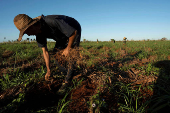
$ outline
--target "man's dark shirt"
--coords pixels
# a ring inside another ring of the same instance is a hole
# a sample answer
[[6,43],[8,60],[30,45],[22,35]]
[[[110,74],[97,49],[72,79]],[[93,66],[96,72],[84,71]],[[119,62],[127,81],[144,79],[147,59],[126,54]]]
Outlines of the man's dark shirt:
[[57,41],[68,40],[70,36],[74,33],[75,30],[81,31],[81,29],[79,23],[74,19],[70,17],[63,15],[48,15],[46,16],[42,15],[40,21],[41,26],[41,30],[42,32],[40,34],[36,35],[36,40],[38,44],[39,47],[45,47],[47,43],[47,38],[49,38],[54,39],[57,43]]

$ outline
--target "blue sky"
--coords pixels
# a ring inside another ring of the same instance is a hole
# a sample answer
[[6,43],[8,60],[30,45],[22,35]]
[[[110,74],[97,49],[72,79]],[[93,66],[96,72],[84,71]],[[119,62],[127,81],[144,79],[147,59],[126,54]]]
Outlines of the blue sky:
[[[109,41],[110,39],[121,40],[126,37],[130,40],[137,40],[148,39],[155,40],[160,39],[163,37],[170,39],[170,0],[0,0],[0,42],[5,41],[12,40],[16,40],[19,35],[19,30],[15,26],[13,22],[14,17],[19,14],[26,14],[33,18],[42,15],[40,14],[46,15],[57,14],[70,16],[78,20],[81,25],[82,29],[82,36],[81,40],[86,39],[92,41],[96,41],[97,39],[100,41]],[[35,38],[35,36],[28,37],[25,33],[23,39],[30,38]],[[4,41],[4,36],[6,38]]]

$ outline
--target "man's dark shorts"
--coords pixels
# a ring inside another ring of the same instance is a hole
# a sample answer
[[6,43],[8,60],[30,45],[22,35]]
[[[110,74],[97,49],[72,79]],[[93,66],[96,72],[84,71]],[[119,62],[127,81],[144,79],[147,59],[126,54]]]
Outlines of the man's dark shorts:
[[[57,40],[55,45],[54,49],[62,49],[66,48],[68,44],[69,38],[67,39],[68,38],[64,38],[61,40]],[[75,39],[73,43],[72,48],[77,47],[79,47],[81,36],[81,28],[77,30],[77,36],[76,34]],[[47,38],[42,38],[45,37],[40,35],[37,37],[41,37],[36,39],[37,41],[38,47],[45,47],[47,43]],[[43,43],[38,43],[41,42]]]
[[[65,39],[67,38],[64,39],[60,41],[56,41],[56,43],[54,49],[65,49],[67,47],[69,39]],[[73,43],[72,48],[77,47],[79,47],[81,36],[81,27],[78,31],[77,29],[77,36],[76,34],[75,39]]]

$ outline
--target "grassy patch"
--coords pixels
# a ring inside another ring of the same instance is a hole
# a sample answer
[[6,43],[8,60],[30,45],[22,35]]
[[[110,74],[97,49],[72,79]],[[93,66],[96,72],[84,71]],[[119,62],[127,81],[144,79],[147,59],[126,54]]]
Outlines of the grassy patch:
[[[52,74],[54,81],[44,82],[44,76],[46,72],[46,68],[42,54],[41,48],[38,48],[36,42],[10,43],[1,43],[0,46],[0,93],[1,98],[5,98],[5,102],[1,99],[3,105],[0,108],[0,112],[19,112],[20,110],[26,112],[67,112],[72,109],[70,107],[74,108],[73,111],[84,112],[94,111],[98,112],[106,109],[110,112],[145,112],[155,110],[155,112],[164,109],[169,106],[170,72],[169,73],[170,48],[169,41],[128,41],[124,46],[122,41],[117,41],[116,43],[108,42],[85,42],[80,43],[80,55],[81,63],[75,69],[75,78],[69,92],[63,97],[61,97],[55,94],[61,84],[64,80],[65,76],[55,64],[55,58],[51,52],[55,44],[54,42],[48,42],[47,46],[50,52],[52,58],[51,63]],[[8,97],[8,91],[14,91],[15,96]],[[43,103],[42,98],[49,102],[49,106]],[[34,102],[39,104],[32,105],[28,102],[33,102],[31,98],[35,99]],[[77,104],[84,106],[83,108],[76,108]],[[33,107],[37,105],[37,109]],[[102,87],[97,86],[102,84]],[[25,110],[21,109],[23,106]],[[73,94],[76,97],[72,97]],[[113,105],[109,104],[113,102]]]

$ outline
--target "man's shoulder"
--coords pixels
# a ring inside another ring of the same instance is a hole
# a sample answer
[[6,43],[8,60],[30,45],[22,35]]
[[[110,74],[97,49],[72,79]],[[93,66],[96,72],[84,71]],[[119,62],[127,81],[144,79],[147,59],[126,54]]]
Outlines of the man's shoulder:
[[63,19],[69,17],[65,15],[46,15],[45,18],[58,19]]
[[65,17],[64,16],[58,15],[47,15],[42,17],[45,22],[51,24],[49,23],[54,23],[52,22],[59,20],[57,19],[61,19]]

